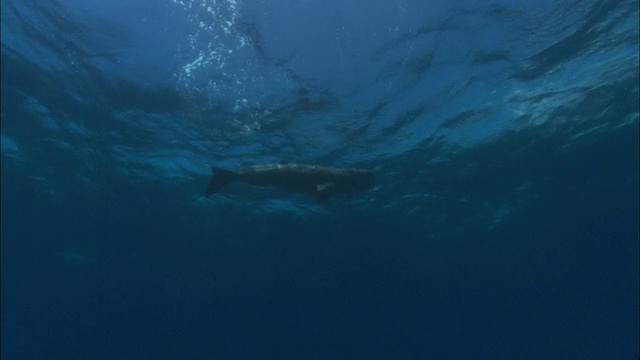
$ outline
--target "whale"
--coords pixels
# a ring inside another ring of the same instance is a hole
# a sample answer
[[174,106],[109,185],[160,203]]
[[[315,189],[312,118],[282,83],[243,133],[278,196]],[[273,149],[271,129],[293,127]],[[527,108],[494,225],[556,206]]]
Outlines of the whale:
[[349,193],[363,191],[372,188],[375,182],[373,171],[367,169],[347,168],[336,168],[303,164],[266,164],[246,167],[238,171],[234,171],[218,167],[212,166],[212,176],[206,189],[205,196],[209,197],[231,183],[237,182],[250,184],[256,186],[277,188],[299,193],[304,193],[315,197],[317,202],[322,203],[337,194]]

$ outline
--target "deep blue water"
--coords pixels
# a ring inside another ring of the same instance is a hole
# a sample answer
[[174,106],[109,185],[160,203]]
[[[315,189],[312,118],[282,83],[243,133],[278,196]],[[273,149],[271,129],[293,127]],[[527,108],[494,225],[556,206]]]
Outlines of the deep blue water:
[[[3,1],[2,5],[1,359],[638,359],[639,328],[638,1],[587,1],[243,0]],[[277,161],[373,169],[377,186],[364,192],[334,197],[321,205],[306,195],[235,183],[209,199],[203,196],[212,165],[232,169]]]

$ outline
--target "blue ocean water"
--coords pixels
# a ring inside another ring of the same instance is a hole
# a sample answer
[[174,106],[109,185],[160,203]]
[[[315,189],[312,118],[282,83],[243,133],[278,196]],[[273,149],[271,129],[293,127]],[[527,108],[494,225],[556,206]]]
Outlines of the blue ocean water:
[[[549,1],[190,0],[36,1],[2,0],[1,75],[1,236],[1,359],[638,359],[639,329],[638,0]],[[376,179],[375,188],[318,202],[306,195],[233,183],[208,199],[203,195],[213,166],[231,169],[276,162],[373,169]]]

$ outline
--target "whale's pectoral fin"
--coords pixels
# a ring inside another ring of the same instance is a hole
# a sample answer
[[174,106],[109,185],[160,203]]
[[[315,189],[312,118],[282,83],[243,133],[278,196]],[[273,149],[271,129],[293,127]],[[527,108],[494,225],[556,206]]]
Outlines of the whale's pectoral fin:
[[326,183],[318,184],[316,187],[317,192],[322,192],[331,189],[334,185],[333,181],[328,183]]
[[326,183],[320,184],[316,186],[317,194],[317,195],[316,199],[317,203],[322,203],[326,201],[333,195],[333,191],[332,190],[334,186],[334,183],[330,182],[332,183]]

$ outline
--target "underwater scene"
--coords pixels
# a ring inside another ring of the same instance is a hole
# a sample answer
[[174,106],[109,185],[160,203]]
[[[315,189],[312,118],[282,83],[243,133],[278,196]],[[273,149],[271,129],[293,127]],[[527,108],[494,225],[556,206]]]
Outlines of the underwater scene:
[[633,0],[487,0],[323,0],[59,0],[1,2],[1,354],[3,359],[639,359],[639,3]]

